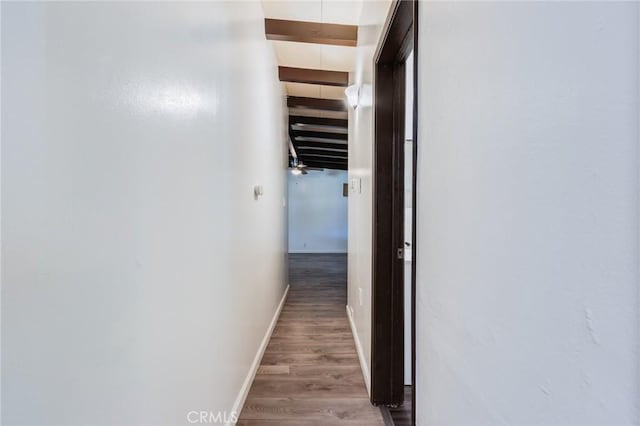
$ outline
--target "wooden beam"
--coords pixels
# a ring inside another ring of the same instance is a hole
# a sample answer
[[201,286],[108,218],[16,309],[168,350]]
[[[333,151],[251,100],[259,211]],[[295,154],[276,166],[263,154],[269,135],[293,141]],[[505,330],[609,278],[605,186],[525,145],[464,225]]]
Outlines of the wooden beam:
[[296,152],[300,150],[319,148],[329,149],[333,150],[346,151],[349,149],[347,144],[334,143],[322,142],[317,142],[297,141],[293,140],[294,145]]
[[306,152],[301,154],[301,158],[311,161],[333,161],[340,162],[341,160],[346,161],[349,159],[346,155],[342,156],[338,155],[327,155],[326,152],[321,154],[315,153],[310,153]]
[[327,152],[328,156],[324,156],[325,153],[319,154],[317,153],[309,154],[305,152],[305,153],[300,154],[300,158],[306,163],[307,160],[312,161],[323,161],[327,160],[328,162],[347,163],[348,159],[347,153],[334,152],[328,153]]
[[318,162],[334,164],[343,165],[347,165],[348,161],[347,159],[318,159],[310,157],[302,160],[304,164],[312,163],[313,162],[317,163]]
[[335,111],[347,111],[346,103],[342,100],[328,99],[314,98],[302,97],[288,96],[287,101],[287,106],[291,108],[302,108]]
[[325,143],[344,142],[348,142],[346,141],[333,139],[329,139],[310,137],[305,138],[301,137],[299,137],[294,140],[299,143]]
[[322,70],[316,69],[296,68],[279,66],[279,81],[302,83],[344,87],[348,86],[349,76],[348,72]]
[[313,164],[317,164],[319,163],[326,164],[331,164],[335,166],[342,166],[346,167],[348,165],[348,161],[341,161],[329,160],[317,158],[308,158],[303,161],[303,164],[307,164],[305,165],[310,166]]
[[296,107],[288,109],[290,115],[301,116],[315,117],[319,117],[337,119],[348,119],[348,111],[338,111],[320,110],[304,108],[294,108]]
[[289,125],[302,124],[324,126],[340,127],[347,128],[348,126],[348,119],[340,119],[317,117],[293,116],[289,116]]
[[299,21],[271,19],[267,18],[265,21],[265,31],[267,40],[274,40],[324,44],[347,46],[357,46],[357,37],[358,27],[353,25],[346,25]]
[[304,151],[299,153],[302,158],[314,157],[315,159],[322,158],[337,160],[339,161],[342,160],[346,161],[349,157],[349,155],[345,150],[344,152],[338,151]]
[[348,170],[348,164],[346,163],[336,164],[338,163],[331,163],[320,161],[312,161],[306,162],[305,160],[304,164],[310,167],[319,168],[329,169],[344,170]]
[[345,128],[339,127],[324,126],[314,125],[305,125],[295,124],[291,126],[292,130],[296,131],[307,132],[315,132],[341,134],[347,135],[349,131]]
[[346,149],[344,150],[332,150],[322,149],[311,147],[304,147],[300,148],[296,148],[296,152],[306,153],[319,154],[333,155],[345,157],[348,155],[348,151]]
[[348,141],[348,134],[340,133],[321,132],[317,131],[296,130],[292,130],[292,133],[297,141],[297,137],[314,138],[319,138],[337,140]]

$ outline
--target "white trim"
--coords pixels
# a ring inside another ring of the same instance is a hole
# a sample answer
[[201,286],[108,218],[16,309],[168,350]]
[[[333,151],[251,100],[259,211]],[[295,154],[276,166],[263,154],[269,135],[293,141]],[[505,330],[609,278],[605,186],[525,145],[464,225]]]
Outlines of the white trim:
[[371,397],[370,382],[370,378],[369,371],[363,349],[358,336],[357,331],[350,307],[349,305],[346,305],[347,314],[355,344],[361,368],[363,375],[366,388],[369,395]]
[[[286,299],[290,287],[288,284],[269,326],[264,336],[256,354],[253,362],[233,406],[231,413],[235,413],[237,417],[239,417],[252,384],[263,356],[271,337],[273,331],[278,320]],[[226,426],[232,426],[236,424],[237,420],[235,421],[229,420],[226,424]]]

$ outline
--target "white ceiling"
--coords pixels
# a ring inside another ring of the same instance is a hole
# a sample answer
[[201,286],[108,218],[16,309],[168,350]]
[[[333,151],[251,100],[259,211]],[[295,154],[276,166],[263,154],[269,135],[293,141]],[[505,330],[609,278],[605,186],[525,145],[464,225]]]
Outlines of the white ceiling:
[[[363,5],[362,0],[263,0],[263,9],[266,17],[276,19],[306,21],[353,25],[358,25],[361,11]],[[279,65],[292,67],[350,72],[355,71],[355,47],[339,46],[282,41],[271,41],[274,48]],[[335,99],[344,99],[344,88],[296,83],[285,83],[287,95]]]
[[305,21],[353,25],[358,25],[362,6],[362,0],[263,0],[263,8],[266,18]]
[[310,97],[329,99],[342,99],[345,97],[344,88],[342,87],[328,86],[312,84],[286,82],[285,85],[287,94],[291,96]]
[[308,43],[281,41],[271,41],[273,45],[279,65],[292,67],[307,68],[341,71],[353,71],[355,62],[355,48],[346,46],[325,45]]

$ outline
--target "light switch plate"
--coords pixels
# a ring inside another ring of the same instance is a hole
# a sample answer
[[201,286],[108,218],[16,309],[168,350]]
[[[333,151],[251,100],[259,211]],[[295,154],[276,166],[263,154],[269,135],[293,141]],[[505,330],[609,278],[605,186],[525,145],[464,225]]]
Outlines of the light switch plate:
[[254,199],[256,200],[261,196],[263,195],[263,188],[261,185],[258,185],[254,186]]
[[351,191],[354,193],[361,193],[361,178],[352,178],[350,184],[351,182]]

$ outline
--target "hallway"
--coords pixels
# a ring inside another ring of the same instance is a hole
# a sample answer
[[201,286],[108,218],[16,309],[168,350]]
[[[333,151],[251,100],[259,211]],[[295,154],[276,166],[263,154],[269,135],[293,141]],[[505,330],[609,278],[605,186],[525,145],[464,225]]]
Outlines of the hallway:
[[389,425],[448,426],[487,425],[640,425],[640,1],[469,2],[412,0],[20,1],[0,1],[0,426]]
[[270,341],[240,417],[239,425],[335,424],[382,425],[383,421],[378,409],[370,404],[359,364],[355,346],[346,314],[346,254],[290,254],[289,265],[290,290],[284,307]]

